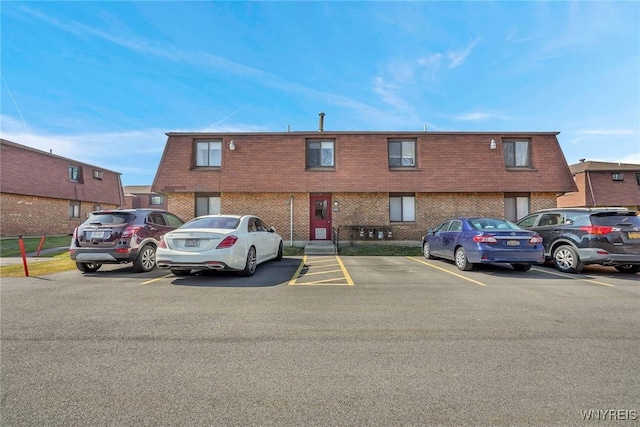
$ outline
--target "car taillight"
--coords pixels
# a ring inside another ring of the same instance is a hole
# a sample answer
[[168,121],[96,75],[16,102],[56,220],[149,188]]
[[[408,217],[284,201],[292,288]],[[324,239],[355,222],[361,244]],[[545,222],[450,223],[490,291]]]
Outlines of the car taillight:
[[614,229],[613,227],[603,226],[584,226],[579,228],[579,230],[587,232],[588,234],[599,235],[605,235],[610,233],[615,230]]
[[473,237],[473,241],[480,243],[497,243],[497,241],[494,236],[488,235],[477,235]]
[[222,249],[231,247],[237,242],[238,238],[238,237],[231,235],[226,237],[221,241],[217,247],[217,249]]
[[124,238],[128,238],[133,236],[137,234],[137,232],[143,227],[137,226],[127,226],[125,230],[123,232],[121,237]]
[[529,243],[534,244],[542,243],[543,241],[542,237],[535,235],[537,236],[533,236],[529,241]]
[[162,236],[159,242],[158,247],[163,249],[167,248],[166,241],[165,243],[165,238],[166,237]]

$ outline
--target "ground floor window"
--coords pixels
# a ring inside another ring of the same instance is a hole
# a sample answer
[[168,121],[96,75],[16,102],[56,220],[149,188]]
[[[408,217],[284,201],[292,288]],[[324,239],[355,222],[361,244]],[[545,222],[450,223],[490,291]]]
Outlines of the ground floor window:
[[196,195],[196,209],[195,216],[209,215],[220,214],[221,208],[221,200],[220,195],[215,194],[211,195],[207,194],[208,195]]
[[71,218],[80,218],[80,202],[78,201],[70,201],[68,214],[70,219]]
[[505,194],[504,204],[505,208],[505,218],[511,221],[516,221],[520,219],[529,214],[530,198],[528,194],[515,194],[513,195]]
[[390,211],[390,222],[415,222],[415,195],[390,195],[389,203]]

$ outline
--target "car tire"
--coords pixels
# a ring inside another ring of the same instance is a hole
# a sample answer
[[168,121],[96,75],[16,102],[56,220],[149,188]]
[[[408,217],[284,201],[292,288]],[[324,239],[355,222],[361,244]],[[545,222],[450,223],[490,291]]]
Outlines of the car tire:
[[137,273],[148,272],[155,268],[155,261],[156,247],[150,244],[148,244],[143,246],[140,250],[138,255],[133,264],[134,271]]
[[76,266],[81,272],[86,273],[90,273],[95,272],[100,269],[100,268],[102,264],[92,263],[82,263],[78,262],[77,261]]
[[190,269],[179,269],[173,268],[169,270],[171,271],[171,273],[176,276],[186,276],[190,275],[191,271]]
[[632,274],[637,273],[640,269],[640,265],[635,265],[629,264],[631,265],[625,265],[615,266],[615,267],[619,272],[623,273]]
[[465,271],[469,271],[473,269],[473,264],[468,261],[465,250],[461,247],[456,249],[454,257],[455,259],[455,263],[459,270]]
[[435,258],[431,253],[430,249],[430,245],[428,242],[424,242],[423,247],[423,254],[425,258],[431,260]]
[[571,246],[567,245],[562,245],[555,249],[553,255],[554,263],[557,269],[562,272],[567,273],[580,273],[583,268],[583,264],[579,258],[577,251]]
[[255,272],[257,266],[257,262],[256,251],[255,247],[251,246],[248,251],[245,268],[241,271],[239,273],[240,276],[248,277],[252,276]]
[[278,261],[282,260],[283,258],[283,243],[284,242],[280,241],[278,251],[275,260]]
[[530,270],[532,266],[529,264],[520,264],[514,263],[516,264],[511,264],[514,270],[519,271],[528,271]]

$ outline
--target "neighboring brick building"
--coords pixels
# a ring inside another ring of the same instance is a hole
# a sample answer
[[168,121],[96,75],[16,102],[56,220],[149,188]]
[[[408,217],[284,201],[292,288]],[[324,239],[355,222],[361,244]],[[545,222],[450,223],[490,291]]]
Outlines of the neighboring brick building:
[[151,192],[151,186],[123,186],[126,209],[127,208],[141,208],[166,209],[167,207],[166,199],[162,194]]
[[119,173],[49,153],[2,139],[0,145],[0,236],[5,237],[14,237],[21,234],[25,236],[54,235],[72,234],[74,228],[86,218],[89,212],[94,210],[121,207],[125,202]]
[[625,207],[634,210],[640,210],[640,164],[631,164],[591,161],[583,161],[570,166],[578,190],[558,197],[558,207],[604,207],[608,206]]
[[338,232],[339,240],[379,238],[408,241],[420,240],[426,229],[453,215],[472,215],[503,216],[515,220],[537,209],[555,207],[557,194],[577,190],[555,133],[363,132],[320,132],[246,133],[170,133],[151,191],[166,195],[168,209],[184,219],[207,213],[250,213],[258,215],[275,227],[285,239],[301,243],[311,240],[331,240]]

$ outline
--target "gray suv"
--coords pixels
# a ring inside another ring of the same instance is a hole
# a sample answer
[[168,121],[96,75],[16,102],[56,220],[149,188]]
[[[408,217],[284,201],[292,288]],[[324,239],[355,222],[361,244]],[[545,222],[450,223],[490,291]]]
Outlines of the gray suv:
[[640,217],[633,211],[622,208],[557,208],[542,210],[525,217],[516,223],[521,227],[535,231],[542,237],[546,260],[552,260],[559,271],[570,273],[579,273],[586,264],[598,264],[606,266],[613,266],[619,271],[625,273],[637,273],[640,269]]
[[77,268],[83,272],[95,272],[104,264],[133,263],[134,272],[150,272],[155,266],[155,257],[156,249],[161,237],[166,233],[178,227],[184,223],[180,218],[164,210],[146,209],[118,209],[116,210],[104,210],[92,212],[88,219],[74,230],[70,248],[70,258],[76,262]]

